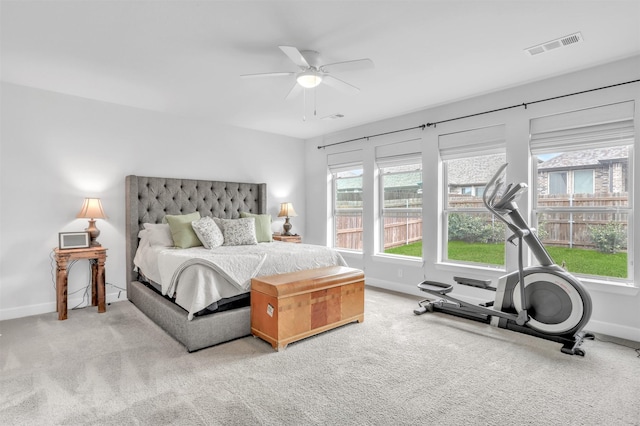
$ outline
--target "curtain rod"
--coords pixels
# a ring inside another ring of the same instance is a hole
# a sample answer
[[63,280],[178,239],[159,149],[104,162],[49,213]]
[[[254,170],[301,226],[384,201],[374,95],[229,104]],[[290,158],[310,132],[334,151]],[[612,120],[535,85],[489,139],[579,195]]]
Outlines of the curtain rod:
[[317,149],[323,149],[328,147],[356,141],[363,140],[368,140],[371,138],[402,132],[418,129],[422,129],[423,130],[428,127],[435,127],[439,124],[459,120],[496,112],[522,107],[526,108],[530,105],[559,99],[563,98],[587,93],[629,84],[640,82],[640,79],[639,79],[629,81],[610,85],[557,96],[524,103],[481,112],[472,114],[424,124],[417,126],[366,136],[338,142],[330,144],[318,146]]

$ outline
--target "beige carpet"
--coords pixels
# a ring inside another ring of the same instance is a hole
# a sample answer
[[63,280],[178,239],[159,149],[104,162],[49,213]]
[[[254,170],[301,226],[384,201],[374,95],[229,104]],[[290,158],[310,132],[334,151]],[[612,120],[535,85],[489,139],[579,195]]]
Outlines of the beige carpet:
[[417,299],[367,288],[365,323],[352,324],[294,344],[277,353],[266,342],[249,337],[190,354],[128,302],[114,303],[100,316],[93,308],[70,311],[68,321],[57,321],[55,313],[0,322],[0,425],[85,425],[152,425],[173,424],[204,425],[397,425],[422,423],[444,425],[640,425],[640,359],[632,348],[599,340],[585,342],[586,358],[561,354],[559,344],[443,314],[413,315]]

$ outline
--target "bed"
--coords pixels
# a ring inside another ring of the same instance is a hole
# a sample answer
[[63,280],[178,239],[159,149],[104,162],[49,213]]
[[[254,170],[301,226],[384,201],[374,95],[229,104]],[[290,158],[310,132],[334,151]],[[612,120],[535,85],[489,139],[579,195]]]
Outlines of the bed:
[[[139,243],[142,249],[145,243],[145,224],[161,224],[166,215],[183,215],[197,211],[201,217],[208,216],[221,220],[237,219],[241,216],[266,214],[267,205],[266,184],[132,176],[126,176],[126,242],[127,298],[153,321],[186,347],[189,352],[246,336],[251,334],[249,296],[250,276],[287,272],[285,261],[275,262],[278,256],[291,256],[314,257],[304,250],[315,250],[314,246],[277,242],[238,247],[218,247],[230,251],[232,255],[253,256],[261,261],[253,265],[254,269],[249,275],[245,274],[234,285],[245,290],[228,294],[222,299],[219,312],[209,313],[211,306],[218,307],[217,302],[200,310],[205,305],[194,307],[182,302],[171,293],[164,296],[166,280],[160,290],[158,285],[139,272],[140,254],[136,255]],[[201,278],[205,268],[200,261],[178,269],[189,272],[181,275],[177,290],[205,285],[194,277]],[[323,247],[331,255],[319,258],[322,263],[295,262],[296,270],[324,266],[329,263],[346,265],[340,255],[329,249]],[[217,251],[195,247],[182,250],[159,250],[162,256],[206,256]],[[227,288],[232,288],[230,275],[215,274],[214,285],[218,285],[228,279]],[[173,258],[161,258],[160,262],[165,269],[169,263],[178,264],[183,261]],[[266,249],[269,254],[262,254]]]

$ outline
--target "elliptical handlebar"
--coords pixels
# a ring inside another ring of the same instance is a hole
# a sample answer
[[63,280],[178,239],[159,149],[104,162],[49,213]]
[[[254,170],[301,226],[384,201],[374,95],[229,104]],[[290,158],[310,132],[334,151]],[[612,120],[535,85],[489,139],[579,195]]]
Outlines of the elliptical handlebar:
[[537,258],[541,265],[552,265],[554,262],[536,235],[531,230],[518,210],[515,201],[521,193],[527,190],[528,186],[526,183],[513,184],[509,184],[503,192],[500,192],[504,185],[503,174],[509,163],[504,163],[486,185],[483,195],[483,201],[487,209],[507,225],[507,226],[517,237],[525,239],[535,257]]
[[[504,185],[504,181],[501,179],[503,174],[509,163],[504,163],[498,170],[486,185],[483,195],[483,202],[486,208],[497,217],[507,224],[511,229],[512,223],[503,216],[510,212],[504,208],[505,204],[503,201],[503,196],[499,193]],[[506,192],[509,192],[511,185],[509,185]],[[496,201],[499,196],[500,198]]]

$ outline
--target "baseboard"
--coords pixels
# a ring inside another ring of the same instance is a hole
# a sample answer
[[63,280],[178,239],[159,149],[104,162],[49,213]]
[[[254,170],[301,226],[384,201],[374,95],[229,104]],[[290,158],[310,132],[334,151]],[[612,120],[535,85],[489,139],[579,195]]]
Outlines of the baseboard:
[[[417,288],[417,283],[410,285],[394,282],[365,277],[365,284],[368,286],[379,288],[409,295],[423,297],[425,300],[429,295]],[[465,295],[464,300],[477,304],[486,302],[487,298],[481,298]]]
[[[4,309],[0,309],[0,321],[25,317],[30,316],[56,312],[56,301],[26,306]],[[105,298],[107,303],[110,303],[127,300],[126,291],[117,291],[119,292],[107,293]],[[68,299],[67,305],[69,310],[78,305],[83,305],[83,300],[80,296],[79,298]],[[85,298],[84,304],[86,304],[86,300]]]
[[594,333],[602,334],[627,340],[640,343],[640,329],[626,326],[599,321],[591,320],[586,324],[585,330]]

